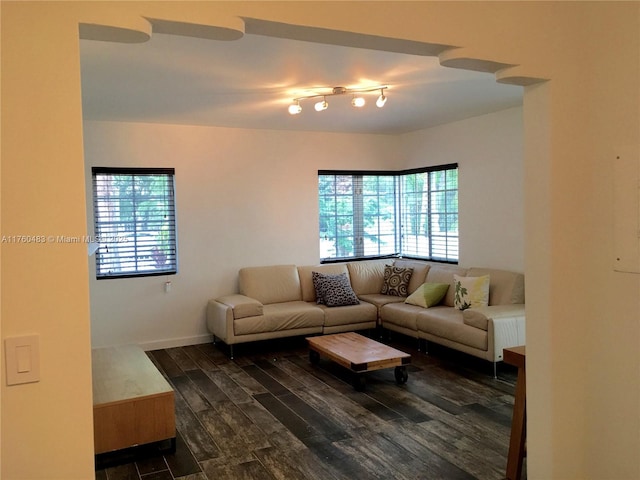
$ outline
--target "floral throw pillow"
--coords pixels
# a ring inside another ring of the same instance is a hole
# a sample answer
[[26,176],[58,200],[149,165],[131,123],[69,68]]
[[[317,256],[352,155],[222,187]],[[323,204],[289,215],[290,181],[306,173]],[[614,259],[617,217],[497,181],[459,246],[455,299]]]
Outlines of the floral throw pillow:
[[488,306],[489,295],[490,276],[486,275],[478,277],[462,277],[454,274],[454,284],[455,288],[454,307],[460,310],[465,310],[472,307]]
[[316,293],[316,302],[331,307],[351,305],[356,305],[360,303],[359,299],[353,290],[350,283],[349,278],[346,273],[334,274],[324,274],[317,272],[312,272],[312,279]]
[[397,267],[386,264],[384,274],[384,282],[381,290],[381,294],[404,297],[408,296],[408,286],[413,272],[413,268],[407,267]]

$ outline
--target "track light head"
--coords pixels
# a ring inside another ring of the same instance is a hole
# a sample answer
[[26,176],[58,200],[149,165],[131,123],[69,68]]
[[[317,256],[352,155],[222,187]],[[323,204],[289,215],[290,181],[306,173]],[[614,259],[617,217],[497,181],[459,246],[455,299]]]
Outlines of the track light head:
[[381,89],[381,93],[376,102],[376,106],[379,108],[381,108],[385,105],[387,98],[384,94],[384,91],[385,90]]
[[294,115],[298,114],[302,111],[302,107],[300,105],[298,100],[295,100],[294,103],[290,104],[288,108],[288,110],[289,114]]
[[326,110],[328,107],[328,103],[326,102],[326,98],[323,98],[323,100],[319,102],[316,103],[314,107],[316,111],[320,112],[321,111]]
[[363,97],[359,96],[354,96],[351,103],[352,103],[353,106],[359,108],[364,106],[365,104],[365,100]]

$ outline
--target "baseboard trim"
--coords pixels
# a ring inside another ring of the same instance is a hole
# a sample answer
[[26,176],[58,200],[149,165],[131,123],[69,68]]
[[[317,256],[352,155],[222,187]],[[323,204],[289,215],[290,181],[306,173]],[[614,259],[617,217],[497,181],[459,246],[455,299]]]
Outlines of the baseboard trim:
[[138,344],[144,351],[148,351],[161,349],[182,347],[185,346],[209,343],[213,342],[213,336],[209,334],[203,335],[189,337],[185,337],[148,342],[138,343]]

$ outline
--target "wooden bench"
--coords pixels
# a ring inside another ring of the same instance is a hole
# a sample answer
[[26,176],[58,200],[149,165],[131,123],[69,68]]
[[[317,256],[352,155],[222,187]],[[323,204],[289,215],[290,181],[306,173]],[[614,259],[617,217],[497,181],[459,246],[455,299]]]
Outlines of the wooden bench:
[[174,391],[142,349],[133,345],[93,349],[92,354],[94,434],[95,455],[171,439],[171,449],[175,451],[175,418]]

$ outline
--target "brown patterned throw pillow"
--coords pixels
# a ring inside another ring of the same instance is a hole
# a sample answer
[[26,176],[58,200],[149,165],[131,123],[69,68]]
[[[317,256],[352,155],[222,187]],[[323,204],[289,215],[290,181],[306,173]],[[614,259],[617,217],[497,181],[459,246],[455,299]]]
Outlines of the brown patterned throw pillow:
[[394,296],[399,296],[404,297],[408,296],[408,286],[413,272],[413,268],[405,267],[396,267],[386,264],[384,274],[384,280],[381,292],[383,294]]
[[317,303],[331,307],[351,305],[356,305],[360,303],[350,284],[349,278],[346,273],[334,274],[324,274],[313,271],[312,278],[316,291]]

